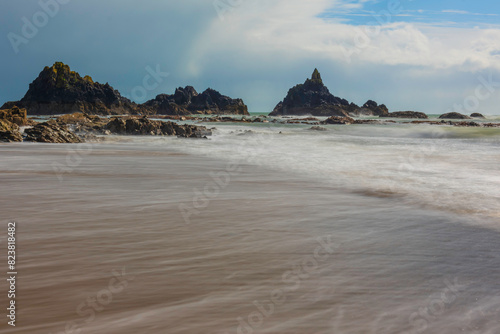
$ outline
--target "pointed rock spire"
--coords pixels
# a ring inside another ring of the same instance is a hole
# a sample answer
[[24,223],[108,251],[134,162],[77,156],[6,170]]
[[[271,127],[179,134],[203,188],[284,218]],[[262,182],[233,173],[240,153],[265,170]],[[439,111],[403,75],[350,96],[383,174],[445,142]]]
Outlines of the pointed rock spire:
[[317,69],[316,67],[312,75],[311,80],[315,82],[322,83],[322,79],[320,74],[318,70]]

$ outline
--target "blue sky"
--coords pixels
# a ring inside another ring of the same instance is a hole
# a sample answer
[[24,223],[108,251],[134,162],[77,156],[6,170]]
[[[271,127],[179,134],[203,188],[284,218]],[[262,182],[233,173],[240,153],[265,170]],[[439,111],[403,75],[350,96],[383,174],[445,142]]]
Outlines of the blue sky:
[[[148,92],[146,98],[150,99],[161,93],[173,93],[176,87],[192,85],[200,92],[211,86],[227,96],[243,98],[253,112],[270,112],[293,85],[303,82],[317,66],[331,92],[360,105],[370,98],[385,104],[392,110],[415,110],[431,113],[444,113],[471,100],[483,78],[500,82],[500,3],[491,1],[448,1],[401,0],[402,11],[389,17],[378,14],[392,7],[392,1],[348,0],[142,0],[33,0],[13,1],[1,0],[0,5],[0,49],[2,56],[0,67],[0,103],[22,98],[30,84],[44,67],[61,60],[83,75],[91,75],[96,81],[109,83],[127,97],[133,98],[132,90],[142,84],[148,68],[159,68],[170,75]],[[500,115],[500,86],[474,107],[474,111]],[[12,35],[23,37],[23,26],[37,20],[41,26],[25,40],[13,46]],[[56,11],[52,5],[52,15],[44,17],[44,4],[53,4],[58,1]],[[383,18],[377,24],[374,17]]]
[[[500,2],[491,0],[487,1],[455,0],[434,1],[424,0],[400,0],[399,2],[397,14],[391,17],[392,22],[405,22],[424,23],[438,25],[444,24],[457,27],[470,27],[479,26],[484,27],[490,25],[498,25],[500,18]],[[355,25],[371,24],[375,24],[374,16],[388,10],[388,1],[374,0],[370,0],[363,2],[354,0],[352,1],[343,1],[347,5],[351,5],[355,8],[345,8],[340,11],[334,6],[329,10],[319,15],[320,17],[331,18],[341,18],[347,23]]]

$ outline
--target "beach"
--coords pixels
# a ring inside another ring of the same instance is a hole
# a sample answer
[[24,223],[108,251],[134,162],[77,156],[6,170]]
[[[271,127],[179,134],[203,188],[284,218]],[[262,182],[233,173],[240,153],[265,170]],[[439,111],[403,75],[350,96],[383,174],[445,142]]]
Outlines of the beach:
[[[82,144],[4,144],[0,146],[1,209],[4,219],[17,222],[18,311],[16,328],[2,329],[0,333],[396,333],[497,333],[500,329],[500,234],[498,186],[499,134],[488,129],[455,129],[425,126],[327,126],[327,132],[311,131],[308,126],[218,125],[211,140],[184,139],[171,137],[111,136],[103,142]],[[3,279],[0,288],[8,289]]]

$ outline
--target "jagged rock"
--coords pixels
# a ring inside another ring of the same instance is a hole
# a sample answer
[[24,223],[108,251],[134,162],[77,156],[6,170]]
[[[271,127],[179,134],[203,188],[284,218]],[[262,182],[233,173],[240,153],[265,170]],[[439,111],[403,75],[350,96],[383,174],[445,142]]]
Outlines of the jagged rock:
[[344,125],[351,124],[355,123],[355,120],[349,117],[348,117],[333,116],[320,123],[323,124],[339,124]]
[[19,131],[19,126],[4,119],[0,119],[0,142],[21,142],[22,140],[22,136],[20,132]]
[[51,67],[45,67],[36,79],[30,84],[29,89],[21,101],[13,102],[7,102],[2,108],[10,108],[15,105],[27,109],[29,115],[45,115],[64,114],[78,112],[107,115],[118,114],[134,114],[147,112],[147,110],[124,97],[116,90],[107,83],[101,84],[92,80],[89,76],[81,77],[77,72],[71,71],[70,67],[61,62],[57,62]]
[[15,124],[19,126],[25,126],[30,124],[31,123],[28,119],[27,117],[27,113],[26,109],[21,109],[16,106],[14,106],[10,109],[8,109],[0,110],[0,120],[4,120]]
[[297,85],[289,90],[287,95],[283,101],[279,102],[269,116],[300,115],[306,115],[310,114],[314,116],[333,116],[348,117],[351,115],[359,115],[365,113],[372,115],[380,115],[388,112],[387,108],[383,105],[378,106],[375,102],[373,106],[369,100],[362,109],[354,103],[350,103],[346,100],[332,95],[324,84],[319,71],[315,69],[310,79],[308,79],[302,84]]
[[469,116],[472,118],[483,118],[484,120],[485,116],[480,113],[474,113]]
[[44,143],[81,143],[82,141],[79,137],[65,127],[52,120],[48,122],[38,124],[31,128],[25,130],[26,137],[25,141],[39,142]]
[[362,107],[355,110],[351,112],[350,113],[351,116],[380,116],[385,115],[389,113],[388,109],[384,104],[378,105],[378,103],[372,100],[368,100]]
[[222,114],[249,115],[248,108],[241,99],[235,99],[225,96],[214,90],[209,88],[199,95],[191,85],[184,88],[177,88],[174,95],[160,94],[154,99],[146,102],[143,106],[156,110],[159,114],[178,115],[201,114]]
[[105,118],[103,119],[98,116],[85,114],[86,113],[75,113],[63,115],[57,118],[56,121],[59,124],[67,127],[71,129],[72,131],[80,133],[90,133],[94,132],[98,133],[108,122],[109,120]]
[[413,118],[420,119],[428,119],[428,117],[425,113],[412,111],[400,111],[398,112],[394,112],[381,115],[378,117],[395,118],[402,118],[415,119]]
[[18,131],[0,131],[0,142],[22,142],[23,140],[21,133]]
[[302,84],[297,85],[289,90],[288,94],[282,102],[279,102],[270,115],[272,116],[295,115],[305,115],[310,114],[316,116],[347,116],[349,111],[354,110],[347,100],[336,97],[330,93],[328,89],[323,83],[319,71],[315,69],[310,79],[308,79]]
[[176,136],[188,138],[205,138],[213,133],[205,127],[190,125],[182,125],[172,122],[166,122],[150,120],[146,117],[138,118],[132,118],[127,119],[119,118],[114,118],[107,123],[103,129],[103,131],[108,130],[111,134],[122,135],[157,135]]
[[439,119],[470,119],[472,118],[466,115],[461,114],[457,112],[449,112],[451,113],[446,113],[440,116],[439,115]]

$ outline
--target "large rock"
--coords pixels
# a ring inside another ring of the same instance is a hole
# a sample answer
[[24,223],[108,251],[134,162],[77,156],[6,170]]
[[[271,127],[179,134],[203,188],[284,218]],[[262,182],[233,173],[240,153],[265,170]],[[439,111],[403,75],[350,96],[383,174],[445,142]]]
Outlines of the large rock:
[[0,119],[0,142],[21,142],[22,140],[22,136],[20,132],[19,131],[19,126],[16,124],[8,121],[4,119]]
[[94,115],[89,115],[85,113],[75,113],[63,115],[57,118],[56,121],[59,125],[64,126],[75,132],[82,133],[88,133],[101,132],[102,128],[110,121],[106,118],[102,118],[98,116]]
[[192,125],[182,125],[172,122],[166,122],[150,120],[146,117],[139,118],[131,117],[127,119],[119,118],[114,118],[103,128],[113,134],[120,135],[139,135],[176,136],[190,138],[204,138],[212,134],[211,131],[204,127]]
[[372,100],[368,100],[362,107],[358,109],[351,112],[350,111],[350,115],[355,116],[380,116],[387,115],[389,112],[388,108],[383,104],[379,105],[378,104],[378,103]]
[[19,126],[23,126],[31,124],[27,117],[27,110],[25,109],[21,109],[16,106],[14,106],[10,109],[8,109],[0,110],[0,120],[5,120],[5,121],[13,123]]
[[90,76],[81,77],[77,72],[71,71],[70,67],[60,62],[56,62],[52,67],[45,67],[36,79],[31,83],[27,92],[21,100],[16,102],[7,102],[2,108],[11,108],[14,106],[25,107],[30,115],[45,115],[64,114],[78,112],[107,115],[116,114],[134,114],[146,112],[143,108],[132,102],[126,98],[121,96],[119,92],[111,87],[108,83],[102,84],[93,81]]
[[48,121],[50,122],[40,123],[31,128],[25,130],[26,137],[25,141],[28,141],[44,143],[81,143],[82,141],[78,136],[71,131],[69,131],[66,127],[59,124],[55,121]]
[[162,94],[158,95],[155,99],[145,102],[144,106],[151,109],[156,110],[158,114],[175,115],[204,114],[221,114],[244,115],[249,115],[248,108],[241,99],[234,99],[223,95],[217,91],[209,88],[199,95],[191,85],[184,88],[177,88],[174,95]]
[[382,115],[380,115],[380,117],[393,118],[399,118],[418,119],[428,119],[428,117],[425,113],[412,111],[398,111],[400,112],[395,112],[389,113]]
[[346,100],[332,95],[324,84],[319,71],[315,69],[310,79],[308,79],[302,84],[297,85],[289,90],[287,95],[284,100],[278,103],[270,115],[272,116],[295,115],[306,115],[310,114],[314,116],[334,116],[347,117],[350,115],[358,115],[364,113],[380,115],[388,112],[387,108],[383,105],[379,106],[372,101],[368,101],[362,109],[354,103],[350,103]]
[[89,76],[81,77],[77,72],[71,71],[70,67],[60,62],[56,62],[52,67],[45,67],[36,79],[31,83],[25,96],[19,101],[5,103],[1,109],[18,107],[27,109],[28,115],[50,115],[69,114],[77,112],[96,115],[153,115],[158,114],[173,115],[204,114],[226,114],[249,115],[247,107],[241,99],[233,99],[223,95],[212,89],[208,89],[199,95],[193,87],[178,88],[174,95],[161,94],[154,99],[139,105],[124,97],[116,90],[107,83],[103,84],[96,82]]
[[466,115],[461,114],[457,112],[449,112],[451,113],[446,113],[440,116],[439,115],[439,119],[470,119],[472,118]]

